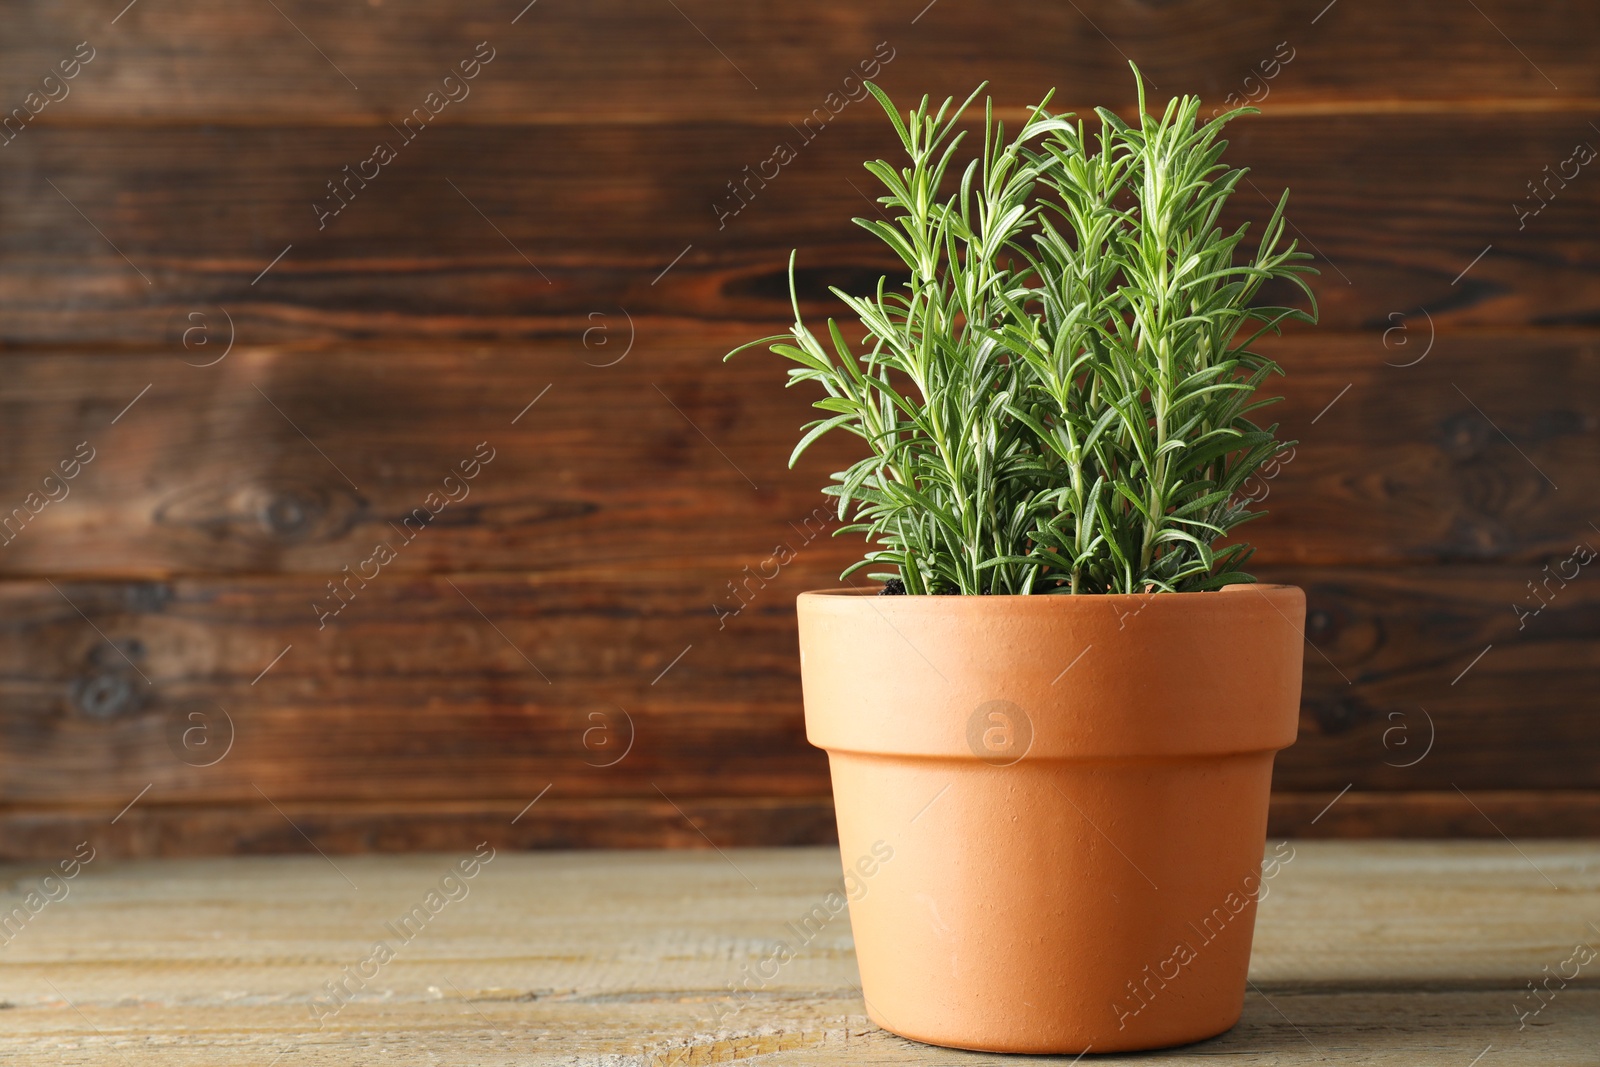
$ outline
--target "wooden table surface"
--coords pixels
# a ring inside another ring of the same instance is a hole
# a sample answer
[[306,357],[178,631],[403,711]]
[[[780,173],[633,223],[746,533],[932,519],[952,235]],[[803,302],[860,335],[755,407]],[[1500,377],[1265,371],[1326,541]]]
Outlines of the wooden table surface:
[[[716,1024],[726,988],[839,881],[835,849],[496,854],[469,878],[447,877],[472,849],[454,855],[276,857],[86,864],[73,879],[39,883],[42,867],[0,869],[0,902],[23,910],[0,949],[0,1062],[25,1064],[320,1065],[357,1064],[930,1064],[1035,1062],[1030,1058],[963,1053],[921,1046],[880,1031],[864,1017],[847,919],[836,918],[745,1007]],[[1580,946],[1600,947],[1600,843],[1298,842],[1261,904],[1251,982],[1241,1024],[1216,1040],[1126,1061],[1444,1065],[1600,1064],[1600,958],[1583,965]],[[1529,993],[1529,981],[1547,981],[1541,1001]],[[342,981],[349,992],[330,997],[327,984]]]

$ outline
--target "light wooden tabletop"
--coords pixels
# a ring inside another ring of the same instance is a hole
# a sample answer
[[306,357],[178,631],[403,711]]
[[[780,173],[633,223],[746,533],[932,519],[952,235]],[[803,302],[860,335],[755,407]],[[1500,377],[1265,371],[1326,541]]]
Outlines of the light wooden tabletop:
[[[957,1052],[917,1045],[876,1029],[863,1014],[846,917],[837,918],[734,1015],[719,1011],[729,986],[838,882],[838,853],[829,849],[497,854],[485,864],[467,847],[458,855],[245,858],[115,864],[100,858],[42,884],[43,867],[0,868],[6,919],[0,921],[0,1063],[177,1065],[508,1064],[1019,1064],[1033,1059]],[[1297,842],[1261,904],[1250,992],[1240,1025],[1216,1040],[1127,1061],[1445,1065],[1600,1064],[1600,963],[1583,949],[1600,950],[1600,843]]]

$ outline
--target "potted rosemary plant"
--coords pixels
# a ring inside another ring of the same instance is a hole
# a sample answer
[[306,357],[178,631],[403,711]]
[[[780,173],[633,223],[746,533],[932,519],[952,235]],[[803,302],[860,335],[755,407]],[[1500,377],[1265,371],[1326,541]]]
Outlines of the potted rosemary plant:
[[[1228,1029],[1242,1010],[1274,755],[1296,738],[1305,597],[1296,587],[1258,585],[1242,570],[1251,550],[1228,536],[1253,514],[1242,484],[1287,443],[1255,421],[1258,388],[1278,367],[1250,346],[1289,320],[1315,321],[1306,254],[1283,242],[1285,193],[1250,244],[1248,226],[1224,231],[1219,215],[1245,172],[1222,164],[1224,125],[1250,108],[1202,122],[1196,97],[1147,113],[1142,80],[1134,123],[1099,108],[1097,127],[1034,107],[1010,140],[988,105],[980,144],[961,165],[963,102],[901,113],[872,85],[910,160],[865,164],[885,188],[880,219],[855,219],[904,260],[906,279],[864,298],[833,290],[860,322],[856,344],[830,319],[823,341],[797,317],[788,333],[756,341],[791,361],[790,384],[817,383],[825,392],[794,453],[836,429],[861,437],[864,455],[828,487],[847,526],[871,541],[849,589],[801,594],[798,605],[807,738],[829,752],[842,855],[863,855],[884,841],[896,857],[849,906],[868,1012],[884,1028],[929,1043],[995,1051],[1049,1053],[1140,1049],[1197,1040]],[[1260,302],[1269,280],[1299,287],[1311,311]]]

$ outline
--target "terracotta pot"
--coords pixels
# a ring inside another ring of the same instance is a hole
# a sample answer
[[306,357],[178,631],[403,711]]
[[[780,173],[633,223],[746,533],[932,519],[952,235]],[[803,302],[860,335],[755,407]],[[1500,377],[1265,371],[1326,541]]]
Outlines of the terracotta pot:
[[1296,738],[1303,653],[1304,594],[1289,586],[1234,586],[1219,592],[1104,596],[877,596],[842,590],[803,593],[798,601],[807,736],[829,756],[853,933],[868,1013],[884,1029],[931,1044],[1000,1052],[1069,1053],[1146,1049],[1199,1040],[1228,1030],[1242,1010],[1260,879],[1273,755]]

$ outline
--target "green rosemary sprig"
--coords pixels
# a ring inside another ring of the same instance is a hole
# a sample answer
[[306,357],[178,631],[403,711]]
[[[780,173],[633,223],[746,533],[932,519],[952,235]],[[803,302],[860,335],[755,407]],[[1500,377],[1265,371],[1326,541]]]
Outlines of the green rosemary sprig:
[[[1245,543],[1215,544],[1254,515],[1238,491],[1250,474],[1288,444],[1252,420],[1258,387],[1280,368],[1249,346],[1287,321],[1316,321],[1305,253],[1282,243],[1287,192],[1272,211],[1253,255],[1237,257],[1249,226],[1227,233],[1218,224],[1223,206],[1246,172],[1222,165],[1221,129],[1248,108],[1201,123],[1197,97],[1174,99],[1159,117],[1148,114],[1141,79],[1137,125],[1100,108],[1098,132],[1037,105],[1010,141],[987,103],[981,151],[955,175],[961,116],[983,90],[931,112],[927,97],[903,121],[887,95],[870,85],[898,132],[909,164],[866,163],[883,187],[887,220],[855,219],[892,249],[906,265],[906,282],[863,299],[832,289],[860,321],[866,339],[856,352],[830,318],[825,346],[802,321],[790,265],[795,320],[788,333],[753,342],[793,361],[788,383],[818,382],[827,395],[814,404],[828,416],[807,425],[790,464],[819,436],[839,428],[864,439],[868,454],[832,478],[841,518],[873,544],[847,572],[888,564],[909,593],[1084,593],[1200,590],[1252,579],[1240,570],[1251,550]],[[1264,282],[1292,282],[1310,299],[1312,311],[1254,303]]]

